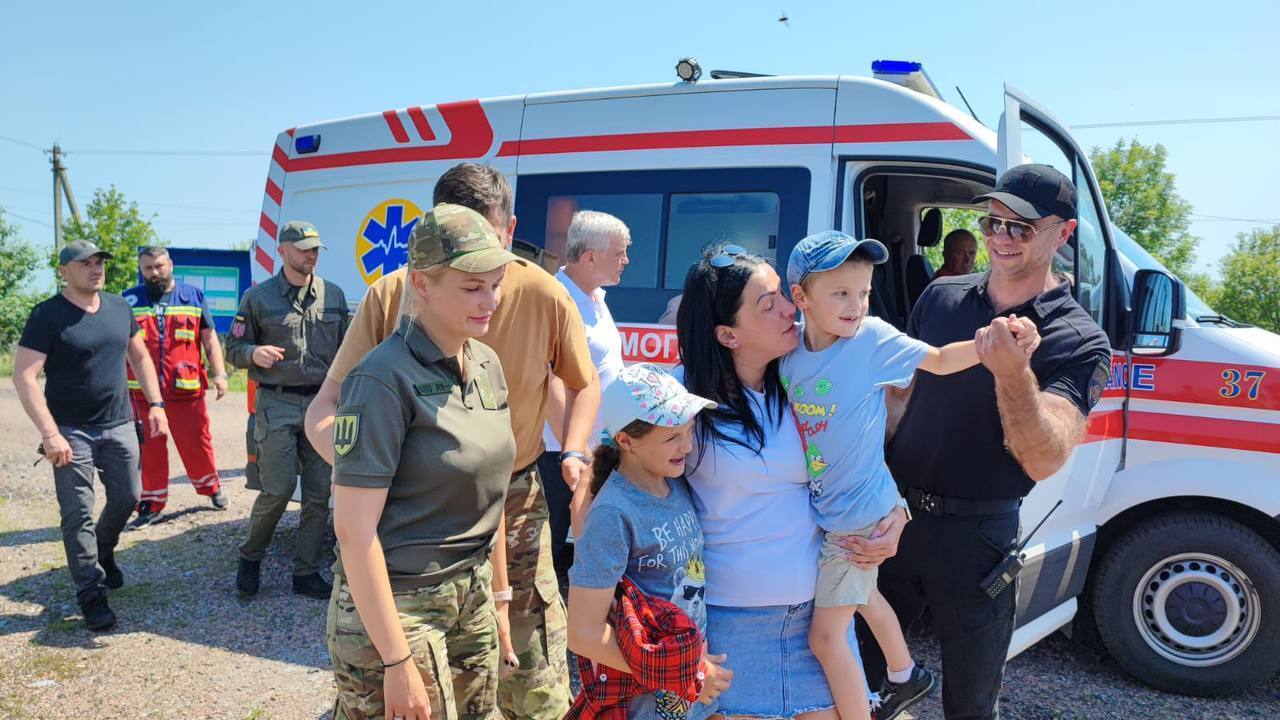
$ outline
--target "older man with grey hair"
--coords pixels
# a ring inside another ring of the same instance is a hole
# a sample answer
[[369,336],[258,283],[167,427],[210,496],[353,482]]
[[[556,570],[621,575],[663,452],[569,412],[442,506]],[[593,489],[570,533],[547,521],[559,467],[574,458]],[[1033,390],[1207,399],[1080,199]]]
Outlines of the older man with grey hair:
[[[601,392],[614,379],[623,366],[621,337],[605,301],[605,286],[617,285],[629,261],[626,248],[631,244],[629,228],[619,219],[604,212],[583,210],[574,214],[567,231],[565,264],[555,276],[567,289],[582,316],[592,361],[599,376]],[[539,460],[540,469],[548,480],[544,484],[549,509],[554,564],[562,593],[567,592],[567,572],[573,561],[573,547],[567,540],[571,515],[570,506],[574,489],[561,479],[561,439],[557,437],[564,409],[564,387],[552,376],[549,388],[544,439],[547,450]],[[593,427],[591,437],[594,442],[602,427],[598,419]]]

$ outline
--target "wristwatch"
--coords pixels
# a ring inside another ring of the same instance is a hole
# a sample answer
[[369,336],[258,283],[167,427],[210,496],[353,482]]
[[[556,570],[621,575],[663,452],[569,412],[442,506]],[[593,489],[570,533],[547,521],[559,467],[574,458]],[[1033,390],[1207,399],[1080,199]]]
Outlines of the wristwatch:
[[150,402],[149,407],[153,408],[157,408],[164,409],[166,404],[162,401],[158,402]]
[[564,451],[559,454],[559,460],[562,465],[567,459],[574,458],[586,463],[588,458],[585,453],[577,451]]

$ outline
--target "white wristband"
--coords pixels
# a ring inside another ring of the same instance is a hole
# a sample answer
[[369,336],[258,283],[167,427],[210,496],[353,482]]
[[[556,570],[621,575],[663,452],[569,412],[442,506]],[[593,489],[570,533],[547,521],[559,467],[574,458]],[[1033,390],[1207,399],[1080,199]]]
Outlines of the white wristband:
[[513,599],[513,591],[510,587],[505,589],[492,591],[493,597],[495,602],[511,602]]

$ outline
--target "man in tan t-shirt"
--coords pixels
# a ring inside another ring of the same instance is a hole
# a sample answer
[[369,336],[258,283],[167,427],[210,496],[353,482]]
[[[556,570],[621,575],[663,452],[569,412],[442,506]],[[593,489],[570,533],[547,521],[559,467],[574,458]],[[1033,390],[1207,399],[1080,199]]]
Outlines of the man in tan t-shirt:
[[[505,507],[511,636],[521,667],[499,679],[499,703],[507,718],[560,719],[570,706],[567,660],[567,621],[552,562],[547,505],[535,464],[543,449],[542,435],[549,370],[566,385],[565,442],[561,456],[564,481],[572,488],[587,478],[585,449],[601,396],[579,312],[564,287],[549,273],[531,264],[510,263],[502,288],[502,300],[482,341],[499,354],[509,391],[508,402],[518,452]],[[394,333],[399,320],[406,273],[402,267],[370,285],[320,391],[306,413],[307,436],[320,453],[332,459],[331,426],[343,380],[369,350]],[[511,188],[501,173],[490,167],[465,162],[447,171],[436,184],[433,202],[461,204],[483,214],[509,245],[516,225]],[[501,603],[505,594],[497,590],[494,599]]]

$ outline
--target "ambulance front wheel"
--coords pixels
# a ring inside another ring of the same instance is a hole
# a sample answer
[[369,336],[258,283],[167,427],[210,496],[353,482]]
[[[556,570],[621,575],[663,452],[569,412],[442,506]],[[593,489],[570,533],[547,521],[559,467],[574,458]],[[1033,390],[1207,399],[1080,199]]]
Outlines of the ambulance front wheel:
[[1280,669],[1280,553],[1256,532],[1227,518],[1209,513],[1188,512],[1157,516],[1129,530],[1107,549],[1096,570],[1091,601],[1099,635],[1110,653],[1127,673],[1154,687],[1172,693],[1205,696],[1229,694],[1263,683]]

